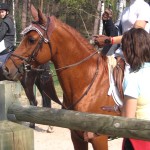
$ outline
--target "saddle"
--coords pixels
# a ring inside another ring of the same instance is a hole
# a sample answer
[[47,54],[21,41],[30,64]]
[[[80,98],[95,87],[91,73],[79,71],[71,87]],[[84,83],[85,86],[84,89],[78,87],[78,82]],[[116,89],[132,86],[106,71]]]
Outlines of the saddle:
[[[121,57],[117,57],[116,60],[116,64],[113,68],[112,72],[113,84],[116,88],[118,92],[118,99],[120,99],[122,101],[124,97],[123,89],[122,84],[124,78],[125,62]],[[105,111],[114,112],[114,111],[118,113],[119,115],[121,111],[120,110],[119,104],[120,102],[116,99],[117,104],[114,106],[102,106],[101,109]],[[110,95],[109,93],[108,95]]]
[[125,65],[125,61],[120,57],[117,57],[116,59],[117,63],[113,70],[113,75],[115,84],[118,89],[118,90],[120,94],[121,99],[125,98],[124,97],[123,89],[122,84],[124,76]]
[[10,47],[6,49],[1,52],[0,53],[0,68],[4,65],[6,61],[14,50],[14,46]]
[[[117,57],[116,59],[117,63],[116,61],[116,65],[113,69],[113,76],[115,85],[117,88],[119,92],[121,99],[125,98],[124,97],[122,83],[124,78],[125,62],[121,57]],[[95,133],[91,132],[84,132],[84,141],[86,141],[87,142],[100,135],[100,134]],[[105,111],[113,111],[118,112],[119,115],[121,111],[120,110],[119,106],[115,105],[116,106],[104,106],[100,108],[103,109]],[[115,139],[116,137],[109,136],[109,139]]]

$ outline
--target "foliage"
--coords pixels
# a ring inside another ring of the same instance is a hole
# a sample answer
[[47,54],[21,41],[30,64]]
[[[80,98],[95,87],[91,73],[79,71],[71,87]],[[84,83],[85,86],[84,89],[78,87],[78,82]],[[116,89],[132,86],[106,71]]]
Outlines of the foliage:
[[[22,1],[20,0],[15,0],[15,6],[17,6],[14,11],[15,11],[15,15],[17,34],[17,41],[20,41],[21,39],[20,32],[21,32],[23,28],[22,25],[23,21],[22,17],[23,11],[23,6],[25,5],[29,6],[30,3],[32,3],[35,7],[40,9],[48,16],[54,15],[55,16],[60,19],[64,22],[75,28],[77,30],[84,36],[87,38],[88,38],[92,35],[94,27],[94,23],[97,11],[97,7],[99,0],[26,0],[28,1],[24,0]],[[119,0],[103,0],[105,3],[105,7],[111,7],[113,11],[114,21],[116,20],[118,14],[116,10],[117,2]],[[31,21],[31,17],[29,9],[29,7],[28,6],[26,10],[27,11],[23,12],[27,14],[27,19],[25,20],[26,27]],[[13,10],[12,7],[12,0],[5,0],[5,2],[9,3],[11,7],[11,15]],[[145,0],[148,1],[150,0]]]
[[76,8],[80,7],[87,2],[85,1],[87,0],[60,0],[61,3],[64,3],[71,7],[76,7]]
[[53,63],[51,63],[50,66],[51,72],[53,77],[53,81],[55,86],[55,88],[57,92],[58,97],[62,97],[63,95],[63,93],[61,87],[59,83],[58,78],[56,74],[56,73]]

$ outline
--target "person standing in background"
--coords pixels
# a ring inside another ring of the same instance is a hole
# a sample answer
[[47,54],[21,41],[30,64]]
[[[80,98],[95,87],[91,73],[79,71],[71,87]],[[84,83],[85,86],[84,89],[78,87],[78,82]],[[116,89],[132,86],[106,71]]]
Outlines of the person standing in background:
[[11,51],[14,50],[14,43],[15,31],[13,19],[9,16],[9,13],[10,9],[8,4],[4,3],[0,3],[0,20],[1,18],[0,25],[0,55],[2,55]]

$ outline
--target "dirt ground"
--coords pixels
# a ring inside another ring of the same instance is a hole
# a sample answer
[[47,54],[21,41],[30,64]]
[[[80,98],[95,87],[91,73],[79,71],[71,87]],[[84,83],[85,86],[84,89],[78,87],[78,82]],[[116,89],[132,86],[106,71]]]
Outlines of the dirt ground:
[[[73,147],[72,142],[70,137],[70,133],[69,129],[62,128],[56,127],[53,128],[54,133],[47,133],[46,131],[48,127],[49,126],[40,125],[36,125],[36,128],[34,132],[34,138],[35,142],[34,147],[35,145],[35,150],[74,150]],[[109,150],[121,150],[121,146],[122,140],[120,137],[120,139],[116,139],[111,141],[109,141]],[[90,143],[89,146],[89,150],[93,150],[93,149]]]
[[[53,133],[47,133],[48,126],[46,125],[44,125],[36,124],[36,127],[34,131],[34,146],[35,150],[73,150],[73,147],[72,142],[70,137],[70,133],[69,129],[57,127],[53,127],[52,132]],[[118,139],[114,139],[116,140],[109,141],[109,150],[121,150],[122,137]],[[20,99],[21,103],[27,103],[28,99],[24,96],[23,95]],[[55,108],[59,108],[59,107],[56,103],[52,103],[52,107]],[[41,106],[40,101],[41,103],[41,98],[42,97],[38,96],[39,106]],[[90,143],[89,146],[89,150],[93,150],[93,149]],[[28,123],[25,124],[28,125]]]

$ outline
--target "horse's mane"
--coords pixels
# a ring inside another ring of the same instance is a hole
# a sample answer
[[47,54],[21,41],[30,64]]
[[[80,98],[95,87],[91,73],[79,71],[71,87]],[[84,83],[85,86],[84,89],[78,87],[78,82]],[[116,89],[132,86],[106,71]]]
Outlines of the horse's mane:
[[[52,17],[57,24],[58,22],[59,27],[60,26],[65,30],[71,34],[72,34],[73,37],[78,41],[80,42],[78,43],[81,43],[85,46],[90,50],[92,50],[96,51],[95,47],[89,43],[87,39],[82,36],[77,30],[70,26],[65,23],[64,23],[60,20],[53,16]],[[104,67],[107,71],[106,67],[107,69],[107,56],[99,53],[99,54],[101,58],[101,63],[105,64],[104,65]]]
[[89,43],[87,39],[82,36],[77,30],[70,26],[65,23],[64,23],[60,20],[55,17],[54,16],[55,21],[59,24],[59,26],[63,27],[63,29],[64,29],[71,34],[72,34],[73,37],[78,41],[84,45],[89,49],[91,50],[95,50],[94,46]]

